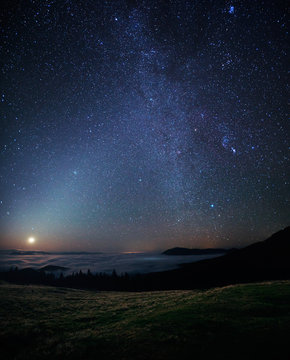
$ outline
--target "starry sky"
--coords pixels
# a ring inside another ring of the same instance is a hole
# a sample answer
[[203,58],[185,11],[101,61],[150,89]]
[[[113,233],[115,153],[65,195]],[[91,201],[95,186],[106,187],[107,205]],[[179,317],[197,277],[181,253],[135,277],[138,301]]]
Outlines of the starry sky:
[[33,248],[42,250],[131,251],[151,251],[176,246],[199,247],[240,247],[264,238],[289,224],[289,126],[287,118],[287,44],[286,1],[171,0],[163,1],[33,0],[5,0],[1,6],[1,90],[0,217],[0,248],[32,248],[27,242],[29,235],[36,238]]

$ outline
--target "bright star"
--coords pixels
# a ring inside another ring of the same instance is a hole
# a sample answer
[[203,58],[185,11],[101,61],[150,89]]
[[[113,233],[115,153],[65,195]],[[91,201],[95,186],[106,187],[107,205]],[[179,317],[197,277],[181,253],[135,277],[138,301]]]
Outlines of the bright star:
[[234,6],[230,6],[229,12],[230,14],[234,14],[235,9]]

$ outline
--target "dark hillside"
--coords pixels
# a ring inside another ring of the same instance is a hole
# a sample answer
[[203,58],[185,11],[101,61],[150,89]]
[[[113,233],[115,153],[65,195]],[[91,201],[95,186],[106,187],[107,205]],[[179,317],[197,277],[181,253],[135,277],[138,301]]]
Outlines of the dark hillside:
[[185,288],[206,287],[223,285],[242,282],[247,282],[277,279],[290,279],[290,227],[288,227],[276,233],[264,241],[258,242],[241,249],[231,252],[223,256],[194,263],[185,264],[179,269],[161,273],[149,274],[150,281],[160,287],[169,288]]
[[177,247],[166,250],[161,254],[168,255],[205,255],[218,254],[222,254],[226,253],[231,250],[229,250],[220,248],[197,249],[194,249],[178,247]]

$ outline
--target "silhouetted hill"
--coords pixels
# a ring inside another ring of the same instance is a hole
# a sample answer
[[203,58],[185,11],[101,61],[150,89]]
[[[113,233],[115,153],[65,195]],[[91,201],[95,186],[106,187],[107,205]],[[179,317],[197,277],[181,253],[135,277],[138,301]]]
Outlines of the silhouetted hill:
[[162,254],[167,255],[203,255],[220,254],[224,254],[230,251],[233,251],[233,249],[227,250],[229,249],[217,248],[197,249],[192,249],[180,247],[174,247],[163,252]]
[[64,271],[69,269],[70,268],[60,266],[52,265],[47,265],[43,267],[39,270],[51,272],[58,271]]
[[163,288],[190,288],[216,286],[244,282],[278,279],[290,279],[290,227],[288,227],[274,234],[269,238],[263,241],[255,243],[244,248],[234,251],[222,256],[193,263],[185,264],[179,269],[164,272],[149,274],[147,280],[157,284]]
[[[266,240],[255,243],[246,247],[225,255],[221,257],[196,263],[197,267],[200,267],[202,263],[207,266],[210,264],[210,266],[231,266],[232,269],[237,268],[273,269],[290,269],[290,227],[288,227],[276,233]],[[183,266],[191,268],[195,265],[191,263]]]

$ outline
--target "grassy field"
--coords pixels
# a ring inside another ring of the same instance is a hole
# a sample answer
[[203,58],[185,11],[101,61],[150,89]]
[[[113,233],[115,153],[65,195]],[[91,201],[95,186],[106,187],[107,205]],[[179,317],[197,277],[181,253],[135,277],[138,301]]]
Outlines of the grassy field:
[[0,352],[3,359],[176,359],[279,359],[290,359],[290,291],[290,281],[255,284],[238,285],[204,291],[171,291],[134,293],[96,292],[59,288],[2,284],[0,286]]

